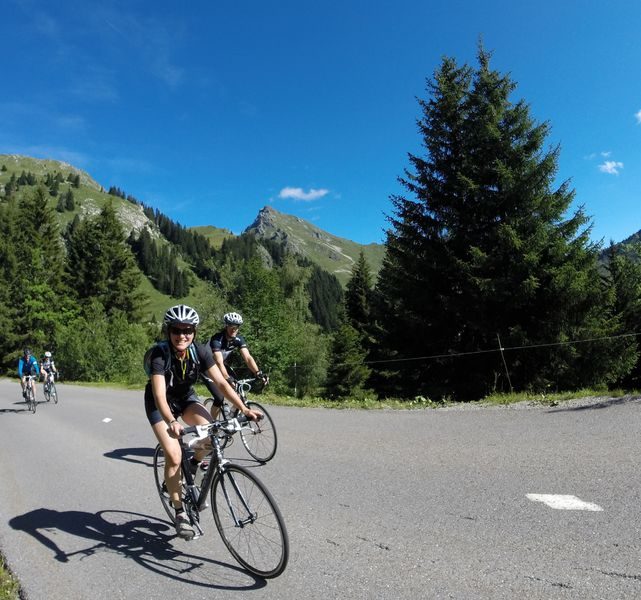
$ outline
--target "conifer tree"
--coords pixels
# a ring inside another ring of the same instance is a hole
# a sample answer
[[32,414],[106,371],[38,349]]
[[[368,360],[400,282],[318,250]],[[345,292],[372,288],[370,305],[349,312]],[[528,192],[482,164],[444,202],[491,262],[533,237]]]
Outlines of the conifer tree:
[[347,315],[350,323],[359,333],[364,334],[368,328],[371,322],[371,309],[373,281],[370,268],[365,258],[363,251],[361,250],[359,257],[353,268],[351,277],[346,287],[345,302]]
[[[459,67],[452,58],[445,59],[428,85],[429,99],[420,101],[422,116],[418,124],[426,155],[409,155],[411,166],[400,180],[408,194],[391,198],[394,208],[386,241],[386,255],[377,283],[380,317],[386,328],[384,346],[389,357],[414,359],[397,365],[396,386],[405,393],[474,398],[509,385],[499,353],[486,351],[498,348],[497,335],[505,348],[554,343],[559,345],[508,354],[511,384],[520,389],[550,386],[568,389],[578,385],[595,385],[613,380],[626,363],[626,349],[594,344],[568,344],[564,342],[603,336],[617,329],[601,283],[596,262],[598,246],[589,241],[590,222],[581,208],[567,216],[574,194],[566,182],[554,188],[559,147],[546,148],[549,124],[534,122],[524,101],[512,103],[510,97],[516,85],[509,77],[490,68],[490,55],[481,47],[478,52],[478,68]],[[417,357],[441,356],[416,363]],[[606,353],[607,360],[594,360],[598,354]],[[448,358],[456,353],[467,358]]]
[[138,291],[141,276],[135,265],[133,254],[126,243],[122,227],[111,204],[107,204],[98,216],[73,222],[66,235],[68,259],[67,266],[69,282],[80,300],[98,299],[108,316],[116,311],[122,311],[130,322],[136,321],[144,307],[144,299]]

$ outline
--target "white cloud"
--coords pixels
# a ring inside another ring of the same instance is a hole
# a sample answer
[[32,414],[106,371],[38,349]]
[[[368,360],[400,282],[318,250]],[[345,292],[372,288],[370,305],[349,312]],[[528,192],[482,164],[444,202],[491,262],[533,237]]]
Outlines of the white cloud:
[[635,112],[635,116],[637,123],[637,124],[641,124],[641,110],[639,110],[636,114]]
[[284,199],[290,198],[291,199],[305,201],[312,201],[323,197],[329,193],[329,190],[325,189],[316,189],[312,188],[308,191],[306,191],[301,188],[285,187],[279,192],[279,198]]
[[615,175],[619,175],[619,170],[624,168],[624,164],[622,162],[614,161],[605,161],[603,164],[599,165],[599,170],[602,172]]

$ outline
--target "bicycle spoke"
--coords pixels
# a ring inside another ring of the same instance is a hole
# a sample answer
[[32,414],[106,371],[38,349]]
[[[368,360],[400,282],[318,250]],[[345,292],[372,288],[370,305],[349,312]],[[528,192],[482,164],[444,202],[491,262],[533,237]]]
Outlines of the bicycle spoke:
[[289,543],[283,519],[275,502],[265,487],[252,473],[237,465],[228,465],[223,474],[216,477],[212,490],[212,508],[217,528],[227,548],[239,563],[255,574],[265,577],[274,577],[282,573],[287,563],[289,551]]

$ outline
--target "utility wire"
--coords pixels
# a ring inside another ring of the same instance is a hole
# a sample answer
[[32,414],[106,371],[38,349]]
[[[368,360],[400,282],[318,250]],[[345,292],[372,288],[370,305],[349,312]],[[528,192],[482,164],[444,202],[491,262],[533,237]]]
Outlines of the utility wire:
[[[619,339],[639,336],[641,333],[630,333],[579,340],[572,340],[561,342],[544,343],[527,345],[497,348],[464,352],[453,352],[447,353],[405,358],[339,363],[335,363],[335,366],[362,365],[368,365],[384,363],[391,363],[412,362],[437,359],[450,358],[456,358],[468,356],[510,351],[535,349],[549,347],[561,346]],[[297,364],[296,369],[305,368],[305,365]],[[289,369],[295,366],[290,364]]]

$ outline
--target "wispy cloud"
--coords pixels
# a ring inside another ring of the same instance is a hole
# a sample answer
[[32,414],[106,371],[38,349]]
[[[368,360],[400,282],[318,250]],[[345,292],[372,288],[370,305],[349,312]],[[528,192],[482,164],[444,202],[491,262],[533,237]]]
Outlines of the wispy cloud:
[[282,199],[291,199],[303,201],[313,201],[323,197],[329,193],[329,190],[325,189],[316,189],[312,188],[308,191],[306,191],[301,188],[285,187],[280,192],[278,197]]
[[599,165],[599,171],[609,174],[617,175],[619,174],[619,170],[624,168],[624,164],[622,162],[614,161],[605,161],[603,164]]
[[637,124],[641,124],[641,110],[639,110],[636,114],[635,112],[635,116],[637,123]]

